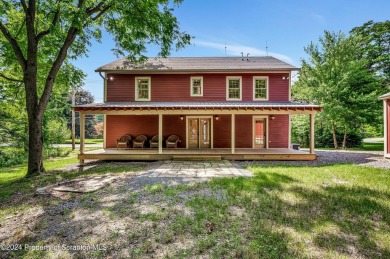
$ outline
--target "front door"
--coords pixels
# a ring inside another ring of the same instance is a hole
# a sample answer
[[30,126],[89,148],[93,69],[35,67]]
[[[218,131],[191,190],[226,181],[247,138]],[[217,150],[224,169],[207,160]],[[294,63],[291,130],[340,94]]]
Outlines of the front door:
[[266,119],[255,118],[254,121],[254,148],[265,148],[266,146]]
[[198,118],[189,118],[188,121],[188,147],[191,148],[211,148],[211,134],[210,136],[211,128],[211,118],[204,118],[200,117]]

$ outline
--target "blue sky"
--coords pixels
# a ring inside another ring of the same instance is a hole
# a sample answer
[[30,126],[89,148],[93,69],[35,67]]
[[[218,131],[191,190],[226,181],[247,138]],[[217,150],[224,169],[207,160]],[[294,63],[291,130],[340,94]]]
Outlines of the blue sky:
[[[268,54],[281,59],[296,66],[300,66],[300,60],[307,57],[303,49],[311,42],[317,42],[319,37],[323,35],[324,30],[349,32],[353,27],[360,26],[369,20],[380,21],[390,19],[390,0],[382,0],[277,0],[266,1],[262,0],[225,0],[221,1],[205,0],[184,0],[182,4],[176,9],[175,14],[178,18],[182,30],[194,36],[191,46],[177,52],[173,51],[171,56],[225,56],[225,45],[226,47],[226,56],[241,56],[240,52],[248,53],[252,56],[266,56],[266,41],[268,46]],[[82,57],[73,63],[87,74],[84,88],[92,93],[95,97],[95,102],[103,102],[103,83],[101,77],[93,71],[98,67],[117,59],[111,50],[115,45],[110,35],[104,33],[102,43],[93,42],[87,57]],[[157,46],[151,46],[148,50],[147,56],[155,56],[158,52]]]

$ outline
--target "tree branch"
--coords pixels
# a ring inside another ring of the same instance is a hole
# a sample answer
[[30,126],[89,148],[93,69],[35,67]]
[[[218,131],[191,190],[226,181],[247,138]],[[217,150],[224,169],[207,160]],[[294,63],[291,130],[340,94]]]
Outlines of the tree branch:
[[7,80],[14,82],[19,82],[23,83],[24,81],[22,80],[10,77],[7,76],[2,73],[0,73],[0,77],[1,77]]
[[15,38],[13,37],[12,36],[8,30],[0,20],[0,30],[5,37],[11,45],[12,48],[17,59],[23,70],[24,71],[26,70],[27,64],[26,60],[20,47],[19,46],[19,45]]
[[52,66],[46,79],[44,90],[39,101],[39,113],[43,113],[46,107],[50,97],[54,83],[55,78],[57,74],[67,55],[67,51],[74,41],[76,37],[79,32],[79,28],[71,27],[68,32],[65,40],[63,45],[60,50],[55,61],[54,61]]
[[109,5],[105,7],[96,15],[97,16],[92,17],[93,22],[94,21],[96,20],[109,10],[109,9],[111,6]]
[[55,27],[59,20],[60,15],[60,11],[58,8],[54,15],[51,25],[47,30],[40,32],[37,36],[37,41],[38,41],[43,37],[48,34],[49,34],[52,28]]
[[27,8],[28,10],[25,0],[22,0],[20,1],[22,6],[25,13],[27,14]]

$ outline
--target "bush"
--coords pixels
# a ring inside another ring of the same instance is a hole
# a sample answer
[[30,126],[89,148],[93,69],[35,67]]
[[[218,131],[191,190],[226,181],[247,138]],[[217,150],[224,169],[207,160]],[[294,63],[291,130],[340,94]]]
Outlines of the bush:
[[2,150],[0,153],[0,167],[5,167],[17,165],[22,164],[27,161],[28,153],[26,152],[22,149],[8,148],[10,149]]
[[49,121],[44,129],[44,141],[45,145],[48,145],[56,143],[64,143],[66,139],[67,139],[71,136],[71,132],[67,129],[66,122],[54,120],[50,120],[52,121]]
[[[319,131],[316,135],[316,147],[323,148],[334,148],[334,143],[332,134]],[[363,138],[360,134],[356,133],[350,133],[348,134],[347,135],[347,142],[346,144],[347,148],[361,147]],[[337,132],[336,134],[336,138],[339,145],[340,146],[341,146],[343,141],[344,135],[343,133]]]

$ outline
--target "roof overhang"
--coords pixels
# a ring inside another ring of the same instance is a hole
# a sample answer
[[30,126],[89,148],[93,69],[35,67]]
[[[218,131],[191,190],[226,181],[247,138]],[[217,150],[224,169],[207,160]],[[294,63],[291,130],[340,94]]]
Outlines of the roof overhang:
[[218,69],[199,69],[195,70],[195,69],[188,70],[184,69],[180,70],[169,69],[151,70],[132,70],[118,69],[112,70],[98,69],[94,72],[102,72],[116,74],[179,74],[202,73],[288,73],[292,71],[300,71],[300,68],[288,69],[281,68],[279,69],[258,69],[260,70],[252,69],[222,69],[224,70]]
[[385,100],[390,99],[390,92],[388,93],[387,93],[377,98],[380,100]]
[[319,112],[323,110],[321,106],[311,104],[294,102],[217,102],[109,102],[105,103],[97,103],[74,106],[75,111],[81,112],[86,111],[219,111],[284,111],[308,111]]

